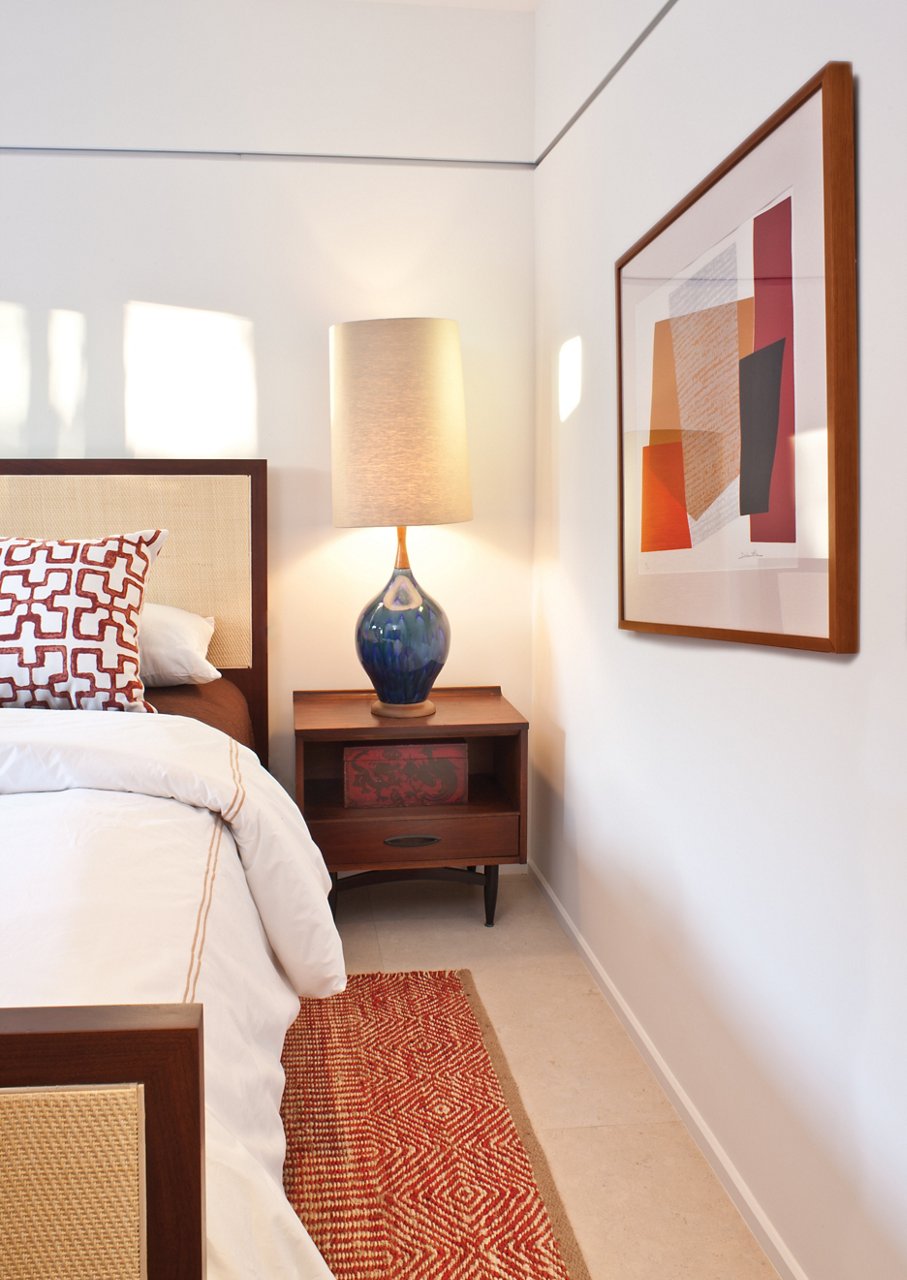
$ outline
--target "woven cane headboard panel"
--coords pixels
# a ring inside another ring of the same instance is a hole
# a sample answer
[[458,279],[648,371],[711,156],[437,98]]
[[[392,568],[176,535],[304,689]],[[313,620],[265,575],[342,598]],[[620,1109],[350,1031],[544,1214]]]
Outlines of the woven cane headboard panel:
[[[201,1004],[80,1006],[0,1009],[0,1121],[5,1159],[0,1167],[0,1275],[9,1280],[114,1280],[201,1280],[205,1273],[205,1217],[203,1012]],[[75,1180],[84,1194],[72,1194],[64,1184],[70,1174]],[[40,1113],[48,1106],[57,1114],[54,1128]]]
[[209,659],[241,687],[249,702],[259,754],[267,753],[266,549],[266,463],[262,461],[116,460],[0,461],[0,537],[83,538],[163,526],[170,534],[149,577],[147,599],[216,618]]
[[144,1126],[144,1085],[138,1084],[0,1088],[0,1193],[4,1207],[0,1238],[4,1280],[143,1280],[147,1280]]
[[215,618],[216,626],[208,657],[216,667],[232,668],[250,667],[252,654],[250,479],[242,475],[0,475],[0,535],[39,538],[95,538],[147,528],[166,527],[170,534],[148,579],[147,599]]

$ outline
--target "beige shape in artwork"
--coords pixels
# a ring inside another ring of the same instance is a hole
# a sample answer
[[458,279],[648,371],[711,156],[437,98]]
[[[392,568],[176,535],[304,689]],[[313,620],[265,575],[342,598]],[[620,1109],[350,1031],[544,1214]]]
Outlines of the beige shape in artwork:
[[675,363],[684,459],[684,476],[687,510],[697,520],[739,474],[740,452],[738,305],[736,301],[672,318],[670,324]]

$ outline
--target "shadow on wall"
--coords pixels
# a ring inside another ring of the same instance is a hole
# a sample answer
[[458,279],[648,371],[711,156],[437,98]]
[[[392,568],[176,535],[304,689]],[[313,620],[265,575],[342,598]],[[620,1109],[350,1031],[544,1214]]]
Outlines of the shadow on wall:
[[759,1168],[751,1172],[752,1190],[767,1218],[795,1258],[794,1274],[832,1280],[869,1276],[876,1280],[901,1280],[907,1273],[907,1224],[891,1209],[901,1193],[894,1187],[887,1207],[861,1167],[858,1149],[844,1150],[832,1130],[822,1122],[821,1111],[796,1080],[780,1073],[777,1046],[754,1040],[735,1019],[712,966],[702,958],[679,917],[653,898],[649,889],[627,876],[624,866],[617,881],[584,888],[625,931],[644,931],[655,953],[651,976],[655,983],[670,975],[671,990],[684,994],[683,1004],[673,1008],[675,1043],[683,1036],[687,1063],[672,1063],[682,1084],[697,1056],[707,1051],[720,1075],[720,1085],[709,1098],[696,1100],[715,1131],[729,1137],[725,1148],[734,1165],[733,1133],[745,1135],[751,1152],[756,1134]]
[[579,866],[578,852],[568,833],[563,791],[565,755],[565,734],[563,728],[535,710],[530,738],[531,748],[530,809],[532,817],[530,832],[530,860],[550,884],[554,881],[553,865],[556,858],[558,866],[557,880],[565,896],[575,895],[578,886]]
[[[534,707],[531,733],[531,864],[573,912],[572,923],[607,996],[669,1090],[689,1090],[689,1127],[695,1138],[697,1121],[721,1137],[728,1163],[726,1173],[703,1145],[729,1187],[731,1177],[745,1178],[734,1196],[768,1252],[788,1274],[824,1280],[902,1280],[907,1273],[907,1220],[902,1216],[903,1190],[895,1175],[901,1161],[889,1162],[890,1184],[879,1183],[882,1173],[859,1129],[860,1096],[844,1082],[829,1080],[824,1102],[808,1085],[776,1029],[782,1024],[758,1005],[741,1009],[733,980],[721,968],[721,953],[698,936],[685,896],[697,889],[680,875],[671,880],[671,859],[653,858],[641,840],[670,839],[670,826],[634,819],[653,803],[645,768],[609,776],[606,758],[597,758],[594,737],[569,742],[558,708],[584,698],[589,708],[609,707],[608,692],[573,686],[571,661],[554,661],[561,631],[549,627],[544,599],[556,599],[561,618],[584,623],[567,627],[568,636],[598,635],[597,595],[577,609],[559,579],[559,594],[540,595],[535,618]],[[712,816],[716,830],[732,830],[737,814],[721,810],[722,798],[715,796]],[[856,1002],[838,1021],[859,1042],[861,1010]],[[714,657],[709,643],[665,638],[659,646],[694,646]],[[718,709],[707,702],[716,692],[703,689],[703,708],[714,722]],[[830,1104],[847,1111],[830,1122]],[[791,661],[780,649],[771,655],[779,663]],[[771,949],[772,937],[767,933],[758,945]],[[663,812],[674,812],[667,794]],[[813,1073],[822,1082],[821,1060]]]
[[258,455],[258,403],[253,323],[247,318],[226,313],[130,300],[121,311],[97,316],[72,310],[29,311],[14,302],[0,302],[0,454],[11,457],[132,455],[142,457],[246,457]]
[[[534,749],[531,806],[533,821],[532,866],[569,901],[593,903],[611,939],[612,973],[592,962],[605,995],[682,1113],[686,1110],[639,1034],[647,1035],[645,1011],[622,1008],[615,997],[622,985],[618,965],[644,942],[645,971],[634,974],[636,989],[650,992],[669,1028],[660,1038],[685,1046],[666,1066],[679,1084],[701,1072],[701,1054],[707,1053],[718,1071],[720,1084],[707,1099],[691,1099],[713,1131],[731,1137],[724,1145],[732,1172],[736,1170],[732,1134],[758,1134],[759,1168],[748,1170],[753,1200],[735,1188],[696,1128],[694,1116],[685,1115],[691,1133],[717,1171],[764,1248],[789,1274],[839,1280],[871,1275],[874,1280],[902,1280],[907,1273],[907,1226],[887,1212],[851,1154],[836,1148],[808,1098],[798,1094],[796,1082],[778,1075],[778,1054],[744,1034],[735,1022],[712,966],[699,954],[694,937],[684,930],[682,917],[628,871],[628,857],[609,858],[606,846],[594,858],[580,847],[564,796],[565,735],[560,725],[540,723],[538,715],[533,725]],[[754,1220],[753,1207],[763,1213],[770,1235]],[[684,999],[671,1001],[665,984]]]

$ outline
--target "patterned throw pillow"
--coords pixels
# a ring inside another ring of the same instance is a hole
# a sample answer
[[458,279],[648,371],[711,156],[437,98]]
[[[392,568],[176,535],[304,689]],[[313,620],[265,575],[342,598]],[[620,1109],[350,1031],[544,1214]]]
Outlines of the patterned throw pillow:
[[147,574],[167,536],[167,530],[146,530],[137,533],[83,541],[45,541],[16,538],[0,539],[0,707],[36,707],[139,711],[154,711],[146,701],[139,673],[138,626]]

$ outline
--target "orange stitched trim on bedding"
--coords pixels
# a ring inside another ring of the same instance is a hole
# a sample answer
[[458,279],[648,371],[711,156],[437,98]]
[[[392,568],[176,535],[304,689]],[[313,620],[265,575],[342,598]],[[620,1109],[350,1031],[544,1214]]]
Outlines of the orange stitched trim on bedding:
[[229,739],[229,752],[230,766],[234,781],[234,792],[228,805],[222,814],[216,816],[207,856],[202,896],[198,910],[190,957],[190,963],[182,999],[184,1003],[194,1002],[199,977],[205,942],[208,916],[210,911],[224,825],[235,820],[243,806],[246,796],[239,760],[239,746],[233,739]]
[[182,999],[184,1003],[194,1002],[199,976],[206,935],[207,921],[212,899],[224,821],[220,815],[215,815],[206,863],[202,897],[199,905],[190,956],[189,968]]
[[234,792],[229,805],[223,812],[223,817],[226,822],[233,822],[243,806],[246,797],[246,793],[242,777],[239,760],[239,746],[235,740],[229,739],[229,748],[230,766],[234,781]]

